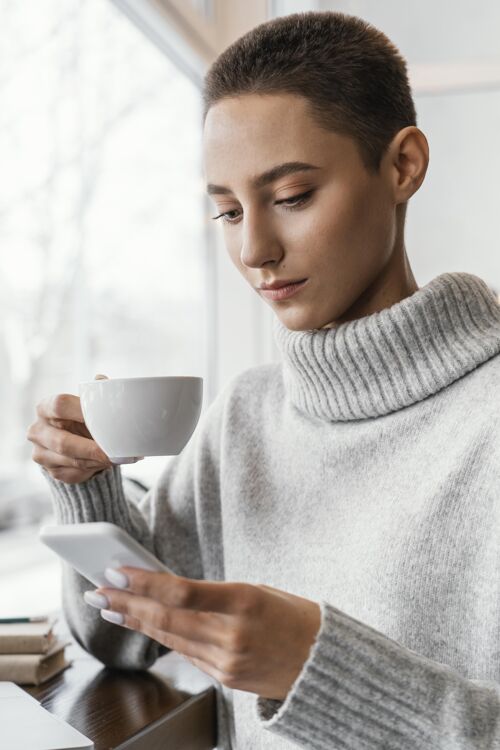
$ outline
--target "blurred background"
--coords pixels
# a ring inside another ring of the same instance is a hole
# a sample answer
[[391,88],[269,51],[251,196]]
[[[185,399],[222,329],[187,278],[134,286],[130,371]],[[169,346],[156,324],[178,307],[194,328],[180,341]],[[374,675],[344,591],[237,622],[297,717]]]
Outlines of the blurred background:
[[[201,158],[201,86],[204,73],[214,58],[242,33],[273,17],[306,10],[338,10],[364,18],[385,32],[407,58],[419,125],[430,143],[430,163],[425,182],[409,204],[406,226],[406,247],[419,287],[444,271],[466,271],[482,277],[495,291],[500,290],[500,265],[497,237],[500,101],[500,4],[491,0],[419,0],[354,0],[345,2],[274,0],[0,0],[0,416],[0,615],[33,614],[60,606],[59,560],[36,539],[39,526],[52,521],[49,489],[38,465],[31,460],[32,444],[25,439],[28,426],[36,419],[35,406],[43,398],[61,392],[78,394],[78,383],[102,373],[114,378],[153,375],[201,375],[204,379],[204,411],[224,384],[242,369],[279,358],[272,337],[272,310],[250,289],[226,256],[220,226],[214,227],[213,206],[205,194]],[[152,457],[122,468],[127,494],[138,499],[152,484],[169,458]]]

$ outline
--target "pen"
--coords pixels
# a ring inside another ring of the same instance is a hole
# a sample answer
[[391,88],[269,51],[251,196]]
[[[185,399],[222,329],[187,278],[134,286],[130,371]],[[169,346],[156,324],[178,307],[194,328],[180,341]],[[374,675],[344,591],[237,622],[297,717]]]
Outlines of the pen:
[[5,623],[17,623],[38,622],[42,622],[47,621],[48,618],[45,616],[37,616],[33,617],[20,617],[4,618],[0,618],[0,624]]

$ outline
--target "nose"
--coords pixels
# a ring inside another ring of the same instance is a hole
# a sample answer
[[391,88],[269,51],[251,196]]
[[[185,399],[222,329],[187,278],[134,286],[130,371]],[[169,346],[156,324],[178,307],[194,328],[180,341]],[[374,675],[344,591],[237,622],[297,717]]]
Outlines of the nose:
[[271,223],[266,220],[265,216],[257,211],[249,211],[245,213],[242,220],[243,224],[242,237],[242,245],[240,253],[240,260],[243,265],[249,268],[259,268],[269,263],[278,263],[281,259],[283,255],[283,249],[280,241]]

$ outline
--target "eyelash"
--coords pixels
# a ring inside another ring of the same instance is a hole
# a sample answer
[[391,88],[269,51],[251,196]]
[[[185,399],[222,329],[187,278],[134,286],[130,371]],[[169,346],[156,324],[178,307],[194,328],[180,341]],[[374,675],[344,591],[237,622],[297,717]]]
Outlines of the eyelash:
[[[294,210],[303,205],[309,197],[313,194],[314,190],[310,190],[306,192],[286,199],[276,201],[276,205],[283,205],[284,210]],[[237,209],[222,213],[217,216],[211,218],[215,220],[223,217],[223,223],[233,224],[236,223],[234,219],[230,219],[226,218],[227,214],[232,213]],[[288,206],[284,205],[286,201],[295,201],[294,206]]]

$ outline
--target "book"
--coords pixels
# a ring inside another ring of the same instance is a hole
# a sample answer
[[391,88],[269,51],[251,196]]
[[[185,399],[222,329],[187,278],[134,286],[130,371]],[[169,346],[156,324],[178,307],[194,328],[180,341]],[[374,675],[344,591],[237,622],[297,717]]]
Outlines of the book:
[[67,659],[63,648],[71,642],[56,638],[46,653],[14,653],[0,654],[0,681],[11,681],[17,684],[24,684],[37,685],[48,680],[61,671],[72,664],[72,661]]
[[29,653],[40,654],[47,653],[53,644],[55,639],[53,627],[57,619],[53,617],[41,622],[11,623],[0,623],[0,654],[14,654]]

